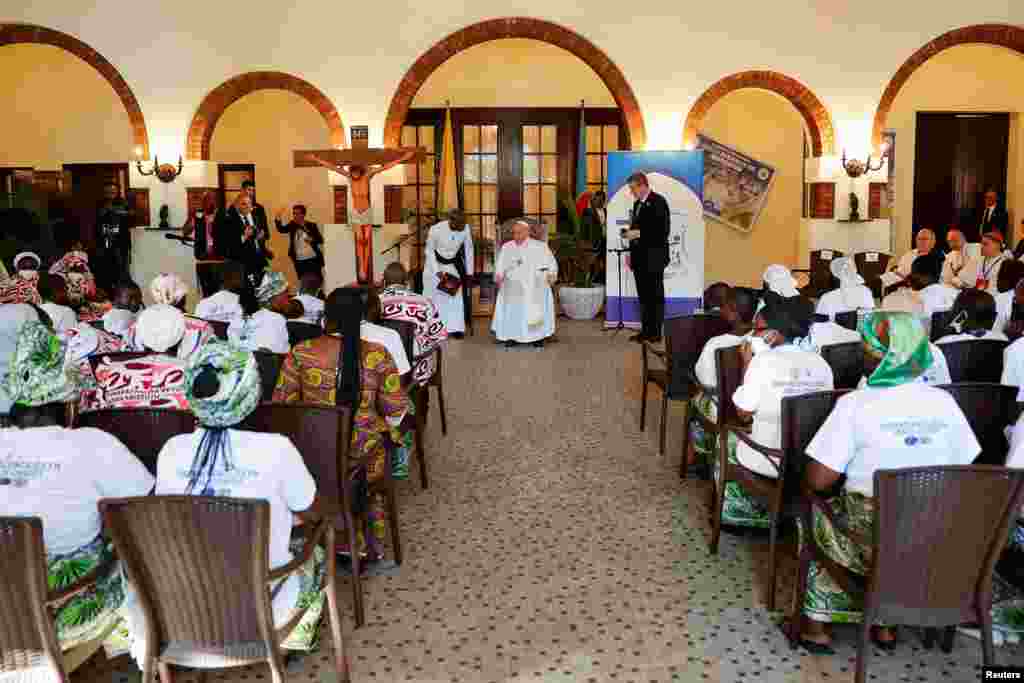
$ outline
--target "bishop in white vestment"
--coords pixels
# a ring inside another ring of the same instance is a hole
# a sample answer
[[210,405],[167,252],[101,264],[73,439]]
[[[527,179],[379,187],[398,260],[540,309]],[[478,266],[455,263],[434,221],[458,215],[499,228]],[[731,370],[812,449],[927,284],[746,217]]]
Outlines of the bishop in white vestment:
[[538,346],[555,332],[555,318],[554,299],[551,286],[557,279],[558,264],[545,242],[529,239],[529,226],[525,223],[517,223],[512,228],[513,240],[504,244],[499,251],[495,268],[495,278],[499,288],[492,326],[493,331],[499,341],[510,343],[533,343]]
[[423,294],[432,300],[442,319],[449,334],[457,338],[462,336],[466,329],[466,306],[464,300],[465,284],[456,292],[450,294],[438,286],[443,272],[454,278],[466,278],[472,276],[474,271],[474,249],[471,232],[460,209],[453,209],[449,214],[448,220],[440,222],[430,228],[425,247],[425,260],[423,278]]

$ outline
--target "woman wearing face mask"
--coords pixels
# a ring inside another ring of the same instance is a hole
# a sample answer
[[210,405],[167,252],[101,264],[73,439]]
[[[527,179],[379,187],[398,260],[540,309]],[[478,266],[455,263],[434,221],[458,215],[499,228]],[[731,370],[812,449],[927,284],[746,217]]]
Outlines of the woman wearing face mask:
[[6,281],[0,289],[0,303],[26,303],[36,305],[43,303],[38,291],[39,271],[41,260],[37,255],[31,252],[24,252],[16,255],[13,262],[16,270],[15,276]]
[[817,302],[816,313],[827,316],[833,322],[837,313],[874,309],[875,305],[873,295],[870,289],[864,285],[864,279],[859,275],[853,258],[849,257],[834,258],[830,263],[831,274],[839,281],[839,287],[823,294]]
[[993,329],[997,316],[995,299],[987,292],[975,289],[968,289],[960,292],[951,310],[950,332],[936,341],[937,345],[976,339],[1007,341],[1007,336],[1000,331]]
[[961,276],[962,281],[974,283],[975,288],[987,291],[994,296],[998,293],[997,283],[1001,266],[1006,260],[1004,236],[999,232],[993,231],[984,234],[981,243],[981,256],[967,266],[965,270],[970,268],[971,272]]
[[[743,382],[733,395],[733,401],[741,417],[752,420],[752,439],[757,443],[770,448],[780,448],[781,401],[783,397],[831,389],[834,385],[833,373],[828,364],[805,343],[813,313],[808,303],[800,298],[771,300],[756,316],[753,334],[740,348],[744,366]],[[768,528],[770,520],[767,510],[755,499],[748,496],[737,481],[725,485],[722,523],[726,525]],[[728,460],[767,477],[777,477],[778,471],[764,456],[740,441],[733,452],[728,453]],[[715,461],[715,481],[719,480],[719,462]]]

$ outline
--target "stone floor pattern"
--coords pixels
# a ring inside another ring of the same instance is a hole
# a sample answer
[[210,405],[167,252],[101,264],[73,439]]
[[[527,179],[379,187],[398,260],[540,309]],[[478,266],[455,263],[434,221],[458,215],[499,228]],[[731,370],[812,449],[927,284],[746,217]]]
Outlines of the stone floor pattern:
[[[708,556],[708,483],[677,477],[682,428],[676,411],[670,413],[668,457],[657,454],[658,394],[653,389],[646,434],[639,432],[640,350],[624,334],[604,333],[597,324],[560,321],[558,340],[543,350],[495,346],[479,320],[477,336],[449,343],[445,366],[449,434],[442,438],[435,400],[428,430],[430,489],[420,489],[417,473],[401,486],[400,514],[405,561],[397,571],[365,580],[368,623],[354,632],[350,608],[345,616],[354,681],[441,683],[535,682],[638,683],[763,681],[768,682],[852,681],[857,632],[852,626],[836,630],[838,655],[819,658],[789,647],[777,625],[782,615],[765,609],[766,537],[723,535],[719,557]],[[981,655],[979,642],[959,635],[952,655],[923,650],[919,631],[904,627],[899,648],[890,653],[875,652],[869,670],[870,681],[977,681]],[[135,666],[125,656],[108,662],[100,655],[72,676],[78,682],[138,680]],[[291,661],[288,672],[293,680],[333,681],[325,631],[320,652]],[[266,666],[208,672],[209,681],[270,680]],[[778,606],[789,611],[795,571],[790,544],[781,573]],[[1024,664],[1024,648],[998,648],[999,664]],[[196,680],[196,672],[181,671],[178,680]],[[342,582],[346,608],[351,604],[348,582]]]

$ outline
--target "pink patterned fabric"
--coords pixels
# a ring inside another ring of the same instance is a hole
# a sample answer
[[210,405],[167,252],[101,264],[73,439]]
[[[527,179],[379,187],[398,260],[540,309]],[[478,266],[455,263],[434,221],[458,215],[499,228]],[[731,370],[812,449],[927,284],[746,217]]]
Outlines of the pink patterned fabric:
[[112,408],[145,407],[189,410],[189,406],[185,393],[185,361],[161,354],[129,361],[113,361],[105,357],[97,366],[95,375],[97,386],[87,405],[83,399],[82,411]]
[[0,286],[0,304],[23,304],[28,303],[38,305],[42,303],[35,281],[24,279],[16,275]]
[[419,385],[425,384],[433,375],[436,370],[436,356],[431,352],[447,339],[448,334],[438,310],[430,299],[399,286],[391,286],[383,290],[380,294],[381,315],[383,319],[404,321],[414,323],[416,327],[414,352],[416,356],[430,355],[414,362],[413,379]]

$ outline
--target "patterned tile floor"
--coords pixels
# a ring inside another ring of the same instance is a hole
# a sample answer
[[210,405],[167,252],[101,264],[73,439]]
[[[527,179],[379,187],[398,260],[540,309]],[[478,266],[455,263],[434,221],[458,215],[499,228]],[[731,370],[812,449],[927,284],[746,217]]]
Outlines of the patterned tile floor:
[[[354,681],[438,683],[536,682],[637,683],[765,681],[770,682],[852,681],[856,630],[837,629],[837,656],[817,657],[790,649],[765,605],[766,538],[724,535],[718,558],[708,556],[708,488],[705,482],[677,479],[681,426],[671,416],[667,459],[657,454],[657,393],[651,403],[653,417],[644,435],[638,428],[640,353],[625,335],[604,334],[596,324],[560,321],[559,339],[542,350],[494,346],[478,320],[478,335],[450,343],[445,370],[450,433],[442,438],[434,404],[428,442],[431,488],[421,491],[417,477],[402,485],[400,508],[406,560],[398,571],[366,580],[368,625],[354,632],[347,616]],[[923,651],[917,630],[902,629],[903,642],[893,653],[875,653],[869,671],[871,681],[975,681],[981,657],[979,642],[959,636],[952,655]],[[77,682],[137,680],[133,664],[124,657],[108,662],[100,656],[74,674]],[[321,652],[292,661],[288,670],[295,680],[332,681],[325,634]],[[209,674],[216,681],[270,680],[266,666]],[[790,606],[793,561],[781,571],[779,606]],[[999,648],[999,663],[1024,665],[1024,648]],[[180,679],[195,680],[194,672],[181,672]]]

